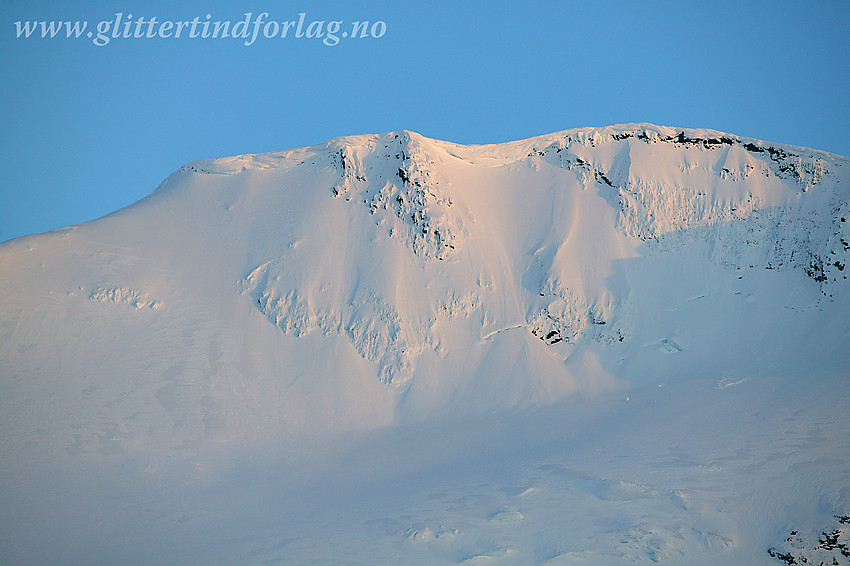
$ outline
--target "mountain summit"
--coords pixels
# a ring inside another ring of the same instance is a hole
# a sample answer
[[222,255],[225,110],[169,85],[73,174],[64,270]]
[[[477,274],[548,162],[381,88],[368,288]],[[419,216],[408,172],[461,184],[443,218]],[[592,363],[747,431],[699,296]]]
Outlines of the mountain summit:
[[412,132],[351,136],[295,150],[193,162],[177,170],[145,199],[98,220],[0,244],[0,533],[0,562],[31,564],[197,563],[618,564],[646,561],[680,564],[770,564],[777,560],[845,560],[850,531],[848,376],[850,361],[850,168],[845,157],[712,131],[633,124],[571,130],[504,144],[467,146],[427,138]]
[[469,146],[429,139],[412,132],[351,136],[300,149],[195,162],[182,167],[143,200],[97,221],[11,241],[0,246],[0,310],[4,452],[39,446],[37,430],[55,428],[51,446],[82,452],[191,447],[281,430],[369,428],[422,417],[544,404],[571,394],[607,391],[629,382],[683,379],[682,373],[727,371],[745,365],[782,364],[783,354],[796,359],[812,324],[834,331],[817,347],[835,355],[846,346],[847,319],[834,316],[836,301],[846,304],[850,201],[847,159],[835,155],[714,132],[634,124],[571,130],[510,143]]

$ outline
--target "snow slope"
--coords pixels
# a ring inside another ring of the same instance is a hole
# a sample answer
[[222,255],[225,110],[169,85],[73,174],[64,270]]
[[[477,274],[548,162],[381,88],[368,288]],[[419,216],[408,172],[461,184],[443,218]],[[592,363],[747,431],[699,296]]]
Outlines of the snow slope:
[[817,537],[850,511],[850,423],[848,418],[850,195],[847,158],[713,131],[631,124],[572,130],[499,145],[464,146],[405,132],[345,137],[297,150],[195,162],[178,170],[147,198],[97,221],[0,244],[0,504],[5,509],[0,544],[3,563],[242,563],[605,564],[632,562],[771,564],[793,529]]

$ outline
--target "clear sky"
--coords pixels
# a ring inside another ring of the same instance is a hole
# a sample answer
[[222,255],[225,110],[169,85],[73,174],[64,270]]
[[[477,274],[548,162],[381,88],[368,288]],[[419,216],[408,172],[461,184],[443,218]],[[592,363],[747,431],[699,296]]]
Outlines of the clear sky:
[[[72,2],[0,0],[0,141],[0,240],[90,220],[139,200],[183,163],[198,159],[300,147],[342,135],[410,129],[427,136],[464,143],[500,142],[577,127],[646,121],[662,125],[706,128],[850,155],[850,2],[572,2],[568,1],[338,2],[288,1],[152,2],[143,0]],[[240,21],[268,11],[266,20],[291,21],[306,13],[302,32],[310,22],[342,20],[340,34],[357,21],[369,21],[377,38],[342,39],[331,47],[318,38],[265,39],[262,35],[248,47],[243,38],[188,38],[145,38],[117,38],[102,46],[95,45],[97,22],[114,21],[116,12],[143,19],[141,33],[151,31],[150,20],[165,21]],[[28,38],[17,38],[16,21],[87,21],[94,37],[41,39],[38,29]]]

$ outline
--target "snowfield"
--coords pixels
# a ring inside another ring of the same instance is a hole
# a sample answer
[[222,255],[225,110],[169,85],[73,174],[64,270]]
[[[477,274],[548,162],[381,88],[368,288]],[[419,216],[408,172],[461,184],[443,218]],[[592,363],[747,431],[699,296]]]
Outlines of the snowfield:
[[143,200],[96,221],[0,243],[0,561],[4,564],[631,564],[850,564],[850,164],[845,157],[718,132],[631,124],[571,130],[504,144],[465,147],[407,132],[345,137],[295,150],[194,162],[179,169]]

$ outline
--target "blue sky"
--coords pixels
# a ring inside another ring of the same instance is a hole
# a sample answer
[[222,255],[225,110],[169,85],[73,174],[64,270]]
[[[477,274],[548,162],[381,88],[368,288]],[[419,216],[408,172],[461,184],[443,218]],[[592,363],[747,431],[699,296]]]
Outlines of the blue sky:
[[[198,159],[307,146],[340,135],[410,129],[427,136],[464,143],[495,143],[576,127],[645,121],[663,125],[707,128],[850,155],[850,5],[846,2],[439,2],[149,2],[140,0],[78,3],[16,0],[0,0],[0,127],[3,133],[0,143],[0,240],[90,220],[139,200],[183,163]],[[306,22],[344,20],[342,31],[355,20],[386,23],[383,37],[343,41],[330,48],[317,39],[259,39],[248,47],[237,39],[115,39],[100,48],[89,39],[17,39],[15,21],[86,20],[92,30],[101,20],[114,20],[116,12],[159,20],[239,20],[268,11],[270,20],[293,20],[305,11]]]

